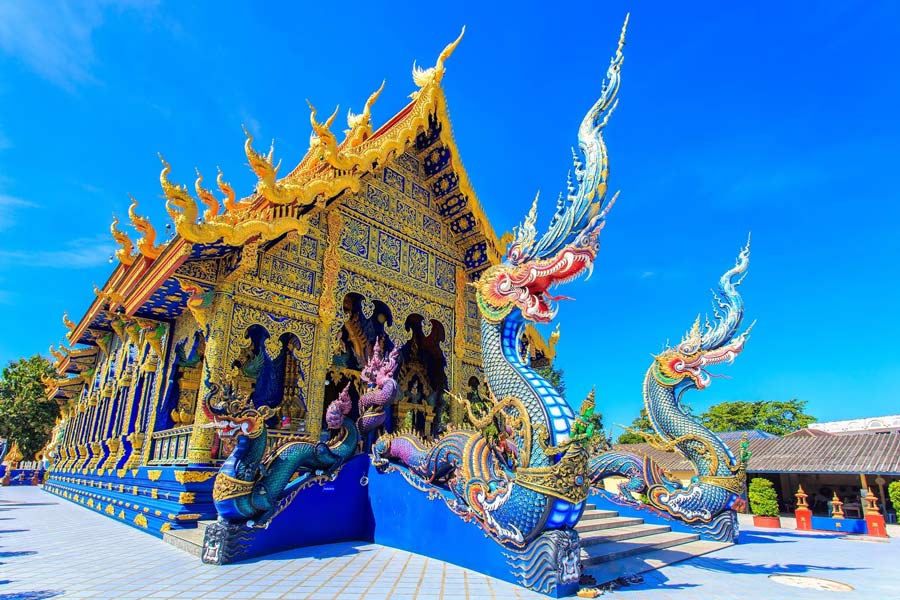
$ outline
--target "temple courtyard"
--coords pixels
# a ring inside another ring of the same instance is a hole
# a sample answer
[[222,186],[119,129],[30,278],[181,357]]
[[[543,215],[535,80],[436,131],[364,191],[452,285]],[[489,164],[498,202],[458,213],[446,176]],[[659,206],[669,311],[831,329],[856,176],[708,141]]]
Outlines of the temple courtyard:
[[[521,588],[450,564],[378,545],[363,543],[344,543],[290,551],[239,564],[218,567],[201,564],[199,560],[155,538],[47,494],[35,486],[0,488],[0,600],[35,600],[45,598],[114,598],[171,599],[214,598],[245,599],[310,598],[385,599],[546,598]],[[692,600],[701,598],[732,599],[820,598],[841,595],[841,591],[822,591],[821,584],[869,598],[895,598],[900,588],[900,543],[896,526],[888,531],[896,536],[888,540],[783,530],[766,530],[742,526],[741,544],[648,573],[603,595],[627,600],[658,599]],[[807,588],[784,584],[771,576],[788,576],[787,583],[813,585]],[[835,585],[808,578],[818,578],[845,585]]]

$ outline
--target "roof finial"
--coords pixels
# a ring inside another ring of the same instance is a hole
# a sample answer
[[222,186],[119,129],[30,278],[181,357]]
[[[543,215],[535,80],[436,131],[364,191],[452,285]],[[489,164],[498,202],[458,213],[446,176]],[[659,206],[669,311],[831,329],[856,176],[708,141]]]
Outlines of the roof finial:
[[162,246],[155,245],[156,231],[149,219],[145,217],[138,215],[135,210],[138,205],[138,201],[130,194],[128,194],[133,203],[129,207],[128,212],[132,225],[142,236],[136,243],[139,252],[144,256],[151,259],[158,257],[162,250]]
[[118,229],[117,226],[120,221],[114,213],[110,229],[111,235],[120,247],[115,252],[115,256],[120,262],[126,266],[130,266],[134,261],[134,244],[126,233]]
[[195,184],[195,190],[198,196],[207,208],[204,212],[203,218],[207,222],[219,214],[221,207],[217,198],[213,195],[211,191],[203,187],[202,188],[203,177],[198,168],[196,169],[197,177]]
[[465,26],[463,26],[460,34],[454,41],[447,45],[439,55],[435,66],[428,69],[421,69],[414,61],[412,73],[413,81],[421,89],[410,96],[416,98],[422,89],[431,84],[439,84],[444,74],[444,62],[453,52],[461,40],[465,32]]

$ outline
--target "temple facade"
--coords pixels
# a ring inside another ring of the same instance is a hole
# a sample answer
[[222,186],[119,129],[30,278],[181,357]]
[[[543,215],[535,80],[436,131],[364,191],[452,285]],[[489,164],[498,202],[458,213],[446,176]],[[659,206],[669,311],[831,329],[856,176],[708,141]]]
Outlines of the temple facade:
[[[138,236],[134,243],[115,218],[110,229],[119,246],[112,274],[77,322],[64,315],[69,347],[51,348],[60,377],[46,381],[47,393],[63,407],[63,417],[46,451],[53,464],[44,487],[49,491],[157,534],[215,516],[210,493],[217,466],[231,452],[227,442],[218,438],[200,401],[212,386],[228,380],[252,395],[254,402],[276,408],[268,424],[271,444],[300,435],[319,436],[323,428],[323,408],[349,384],[354,401],[365,388],[359,373],[379,337],[388,349],[399,347],[399,400],[389,408],[385,429],[412,428],[429,437],[462,418],[461,408],[444,396],[447,389],[471,397],[482,393],[479,317],[471,282],[499,258],[499,242],[475,195],[454,142],[441,81],[452,43],[429,70],[415,69],[413,100],[378,130],[371,127],[370,110],[381,89],[372,94],[360,115],[350,113],[342,142],[331,131],[336,112],[322,123],[311,106],[313,135],[306,155],[289,174],[279,179],[272,152],[258,153],[248,132],[244,152],[259,180],[254,191],[240,201],[220,171],[217,178],[218,195],[206,188],[199,171],[193,191],[170,180],[170,166],[164,161],[160,181],[175,229],[163,241],[133,199],[128,216]],[[528,333],[531,357],[546,361],[553,348],[532,328]]]

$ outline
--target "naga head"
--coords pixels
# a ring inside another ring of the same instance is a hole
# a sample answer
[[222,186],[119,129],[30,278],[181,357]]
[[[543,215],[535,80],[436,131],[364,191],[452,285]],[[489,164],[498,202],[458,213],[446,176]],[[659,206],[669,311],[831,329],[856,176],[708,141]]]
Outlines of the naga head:
[[348,382],[337,398],[329,404],[326,410],[326,423],[329,429],[339,429],[343,422],[344,415],[348,414],[352,406],[352,400],[349,394],[350,382]]
[[274,415],[274,410],[266,405],[255,407],[249,397],[239,393],[236,387],[230,384],[226,384],[223,389],[216,383],[208,382],[209,390],[203,401],[203,409],[210,421],[206,426],[217,429],[221,437],[246,436],[252,439],[259,437],[265,428],[265,421]]
[[384,355],[383,348],[383,339],[379,337],[374,344],[372,355],[361,372],[361,379],[371,386],[378,387],[382,387],[387,380],[393,378],[397,363],[398,349],[396,345],[386,358]]
[[741,250],[735,266],[721,276],[718,289],[714,291],[714,319],[712,323],[707,317],[705,325],[701,328],[699,317],[680,343],[655,357],[654,376],[659,383],[668,386],[685,384],[702,390],[712,382],[707,368],[724,362],[730,364],[743,348],[753,324],[743,332],[736,336],[743,317],[743,301],[736,287],[741,283],[749,265],[749,238],[747,245]]
[[576,154],[574,158],[574,178],[570,172],[566,196],[560,195],[555,213],[545,234],[539,240],[536,232],[537,198],[523,224],[516,228],[503,262],[486,270],[475,285],[478,305],[482,315],[489,322],[499,322],[517,308],[526,320],[547,324],[555,318],[558,308],[555,303],[566,297],[551,295],[554,286],[570,282],[586,272],[590,274],[599,249],[599,234],[605,224],[605,217],[615,200],[615,196],[604,206],[607,191],[608,161],[602,131],[615,108],[623,59],[624,27],[617,52],[610,63],[600,96],[583,119],[578,131],[579,147],[584,156],[584,163]]

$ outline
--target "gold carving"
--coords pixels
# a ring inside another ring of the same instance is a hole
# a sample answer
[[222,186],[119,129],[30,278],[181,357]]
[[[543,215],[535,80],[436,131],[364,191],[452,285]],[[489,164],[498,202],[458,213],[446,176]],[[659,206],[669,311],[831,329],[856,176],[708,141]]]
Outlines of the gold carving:
[[143,528],[148,528],[148,522],[146,518],[143,514],[137,514],[134,519],[133,522]]
[[174,478],[180,483],[202,483],[217,475],[217,471],[174,471]]
[[191,492],[181,492],[179,495],[178,502],[181,504],[189,504],[195,502],[195,493]]
[[147,470],[146,472],[147,476],[150,481],[155,481],[159,480],[162,474],[162,470]]
[[220,472],[214,483],[213,492],[213,500],[217,502],[232,498],[249,495],[252,491],[255,481],[241,480]]
[[140,253],[145,257],[151,259],[157,258],[161,253],[166,245],[155,245],[156,235],[156,231],[148,218],[138,215],[135,210],[138,205],[138,201],[132,196],[130,196],[132,203],[129,207],[128,212],[133,227],[143,235],[137,242],[137,247]]
[[516,472],[516,482],[523,487],[574,503],[582,502],[587,498],[589,490],[589,481],[586,475],[589,455],[588,450],[579,444],[571,444],[567,449],[565,454],[559,462],[548,467],[528,468],[519,468]]

